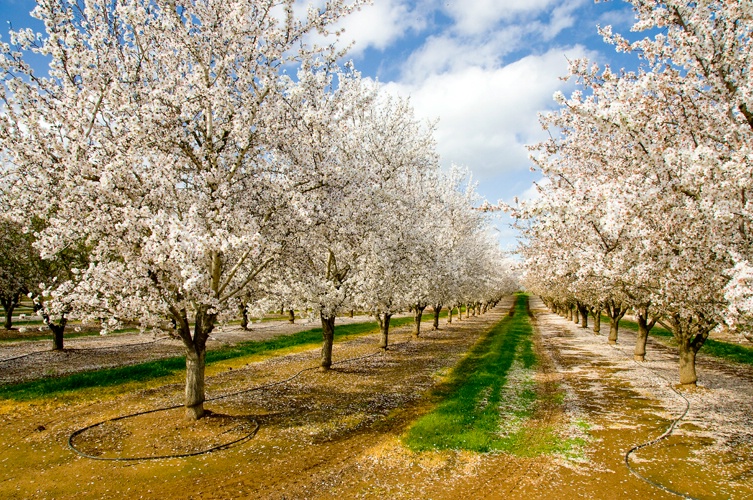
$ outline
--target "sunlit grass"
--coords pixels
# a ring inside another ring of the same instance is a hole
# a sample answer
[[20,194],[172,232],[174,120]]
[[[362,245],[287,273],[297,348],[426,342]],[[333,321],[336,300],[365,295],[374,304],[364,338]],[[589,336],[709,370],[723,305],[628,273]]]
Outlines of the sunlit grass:
[[450,374],[446,383],[435,392],[436,408],[416,422],[403,437],[404,444],[415,452],[436,449],[461,449],[480,452],[503,451],[524,455],[553,452],[566,446],[551,432],[540,428],[533,429],[522,425],[503,425],[503,420],[522,422],[533,417],[537,396],[533,381],[523,382],[517,377],[514,385],[508,385],[513,366],[517,364],[522,372],[530,373],[537,362],[532,343],[532,330],[527,313],[527,295],[517,295],[514,316],[507,316],[491,329],[472,349]]

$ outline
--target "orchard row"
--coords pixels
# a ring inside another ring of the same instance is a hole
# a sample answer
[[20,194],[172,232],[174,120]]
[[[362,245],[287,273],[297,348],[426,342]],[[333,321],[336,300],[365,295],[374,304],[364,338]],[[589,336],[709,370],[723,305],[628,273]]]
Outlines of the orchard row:
[[[300,13],[292,0],[212,0],[180,3],[147,0],[79,1],[53,0],[41,3],[33,13],[47,26],[44,36],[25,31],[11,33],[11,44],[0,46],[2,173],[3,232],[3,269],[23,271],[20,276],[9,275],[4,296],[31,291],[48,326],[61,337],[68,318],[101,322],[110,329],[125,320],[163,329],[172,324],[187,348],[186,407],[190,419],[203,416],[205,343],[216,324],[247,314],[258,315],[277,307],[315,311],[323,326],[322,369],[331,366],[334,322],[339,311],[367,310],[388,327],[390,316],[399,310],[490,303],[517,287],[494,238],[470,181],[461,169],[441,173],[432,135],[434,125],[418,122],[408,101],[384,96],[377,84],[364,80],[351,65],[336,66],[341,56],[323,35],[363,2],[336,0]],[[38,75],[24,58],[36,52],[50,60],[48,75]]]
[[632,42],[604,27],[600,32],[619,51],[638,55],[639,70],[617,73],[584,60],[571,61],[570,77],[580,88],[568,98],[559,93],[560,110],[540,118],[551,139],[532,147],[532,156],[546,178],[539,186],[540,198],[511,209],[524,232],[525,284],[530,291],[541,294],[552,307],[566,314],[575,309],[582,314],[607,312],[613,324],[612,340],[616,340],[616,324],[632,308],[640,327],[636,357],[643,358],[647,331],[658,321],[673,333],[679,348],[680,384],[696,384],[695,355],[715,328],[731,328],[743,334],[749,330],[753,306],[753,48],[753,3],[716,0],[701,2],[631,0],[637,19],[632,31],[647,31],[647,35]]

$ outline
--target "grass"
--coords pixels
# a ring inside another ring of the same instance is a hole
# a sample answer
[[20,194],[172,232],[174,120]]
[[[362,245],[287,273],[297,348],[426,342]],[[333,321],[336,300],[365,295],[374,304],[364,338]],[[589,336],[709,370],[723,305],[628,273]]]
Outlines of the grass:
[[[0,386],[0,398],[23,401],[41,398],[50,398],[85,389],[113,387],[130,383],[140,383],[175,375],[185,370],[185,356],[180,356],[126,366],[73,374],[57,378],[47,378],[16,384]],[[281,335],[268,340],[243,342],[234,346],[207,351],[206,358],[207,366],[231,359],[235,359],[270,353],[290,348],[312,346],[322,342],[322,328],[317,328],[288,335]],[[376,321],[336,326],[335,331],[335,339],[341,341],[356,336],[372,332],[378,328]],[[413,322],[413,317],[395,318],[391,322],[391,327],[398,327]]]
[[521,424],[534,415],[538,395],[531,375],[538,361],[533,349],[532,330],[527,313],[527,295],[517,295],[513,316],[506,317],[496,325],[474,346],[470,352],[451,372],[446,383],[435,392],[434,396],[438,403],[435,409],[415,422],[403,438],[403,444],[415,451],[438,449],[461,449],[479,452],[506,451],[524,455],[552,452],[561,447],[561,441],[555,438],[552,429],[530,428]]
[[[699,352],[699,354],[703,354],[751,366],[753,366],[753,347],[749,347],[742,345],[726,342],[708,338]],[[672,333],[658,324],[650,331],[650,335],[658,338],[665,343],[670,345],[677,346]],[[638,327],[637,323],[633,321],[623,319],[619,325],[633,331],[637,331]]]

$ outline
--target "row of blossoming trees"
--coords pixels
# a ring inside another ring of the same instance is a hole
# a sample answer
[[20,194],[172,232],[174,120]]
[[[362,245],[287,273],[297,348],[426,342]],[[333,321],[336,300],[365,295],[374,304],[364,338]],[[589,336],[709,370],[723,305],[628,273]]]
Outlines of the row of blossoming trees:
[[637,359],[644,359],[646,334],[656,320],[672,331],[679,347],[681,384],[696,384],[695,356],[713,329],[724,326],[745,330],[753,312],[752,218],[753,147],[753,6],[750,2],[630,0],[637,18],[633,31],[649,30],[647,37],[631,42],[607,28],[601,34],[620,51],[638,54],[641,70],[617,73],[582,60],[571,61],[570,76],[582,87],[569,98],[557,94],[560,110],[541,117],[551,139],[532,147],[532,157],[547,179],[538,186],[542,197],[513,209],[526,235],[522,248],[526,267],[525,286],[545,297],[554,308],[608,313],[612,323],[610,339],[616,341],[618,321],[630,308],[641,326],[635,353]]
[[[493,302],[516,287],[497,245],[489,236],[489,219],[471,207],[479,202],[463,171],[440,172],[430,125],[417,121],[408,101],[384,96],[350,66],[337,67],[334,62],[343,56],[330,45],[318,45],[334,23],[360,5],[360,1],[331,0],[302,14],[292,0],[208,0],[177,3],[170,0],[43,0],[33,14],[45,23],[46,37],[22,30],[11,34],[11,43],[0,47],[2,171],[2,201],[20,242],[32,236],[34,248],[46,262],[64,262],[68,265],[48,266],[42,291],[30,280],[46,322],[61,338],[68,318],[105,319],[108,325],[131,319],[153,327],[172,322],[187,352],[186,407],[189,419],[203,416],[206,339],[216,325],[251,310],[261,312],[279,304],[313,311],[323,326],[322,369],[330,367],[336,314],[358,307],[380,318],[385,348],[391,314],[403,310]],[[23,59],[29,53],[43,54],[50,62],[48,74],[40,76]]]

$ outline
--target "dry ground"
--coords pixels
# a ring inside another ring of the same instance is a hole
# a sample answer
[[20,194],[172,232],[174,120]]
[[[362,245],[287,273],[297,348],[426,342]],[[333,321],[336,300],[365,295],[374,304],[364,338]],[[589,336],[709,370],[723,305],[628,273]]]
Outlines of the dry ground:
[[[74,444],[85,453],[106,458],[142,457],[191,452],[239,439],[260,428],[250,439],[223,450],[194,457],[130,461],[97,461],[77,455],[66,446],[69,435],[78,429],[116,416],[180,403],[182,386],[175,384],[112,395],[103,394],[33,403],[0,402],[0,498],[581,498],[676,498],[634,477],[624,465],[624,452],[657,436],[685,409],[685,403],[671,388],[677,376],[674,352],[652,342],[646,364],[632,362],[631,336],[625,331],[617,348],[606,346],[606,340],[544,311],[540,301],[533,300],[538,348],[542,361],[537,378],[542,403],[531,426],[587,440],[568,456],[517,457],[502,453],[485,455],[462,452],[411,453],[400,444],[400,436],[412,421],[432,408],[430,392],[488,328],[503,317],[512,301],[483,316],[446,325],[414,342],[407,326],[393,332],[391,349],[385,353],[376,351],[377,334],[335,345],[334,360],[359,359],[338,363],[329,374],[305,369],[317,366],[318,350],[306,350],[252,362],[226,362],[206,381],[210,398],[296,377],[289,381],[206,403],[213,414],[196,424],[186,424],[179,409],[152,413],[95,427],[74,438]],[[700,388],[682,392],[690,402],[690,411],[670,439],[635,453],[630,463],[650,479],[699,498],[753,498],[753,370],[701,358],[699,362]],[[35,355],[8,363],[34,362]]]

